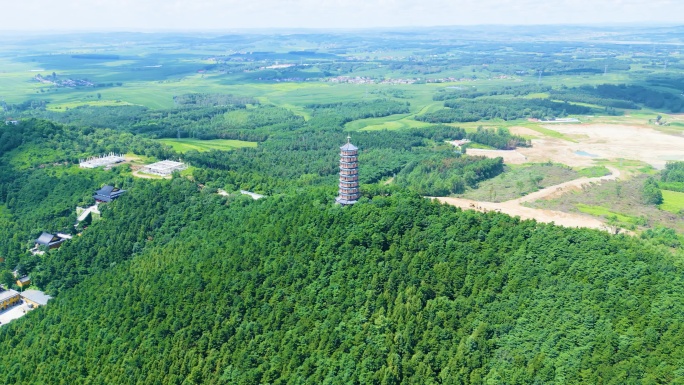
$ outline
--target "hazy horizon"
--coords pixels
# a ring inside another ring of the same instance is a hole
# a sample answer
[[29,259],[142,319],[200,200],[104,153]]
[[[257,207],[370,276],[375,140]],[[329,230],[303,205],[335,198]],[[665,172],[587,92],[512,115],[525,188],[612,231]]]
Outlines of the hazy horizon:
[[465,0],[457,2],[445,0],[427,0],[419,3],[402,0],[369,0],[325,1],[301,0],[245,2],[230,0],[178,0],[174,1],[150,0],[63,0],[57,7],[48,0],[24,0],[3,5],[5,17],[0,27],[2,33],[41,32],[201,32],[283,30],[315,30],[400,29],[439,27],[563,25],[609,26],[630,24],[647,25],[663,25],[684,24],[684,3],[673,0],[576,0],[558,4],[537,0]]

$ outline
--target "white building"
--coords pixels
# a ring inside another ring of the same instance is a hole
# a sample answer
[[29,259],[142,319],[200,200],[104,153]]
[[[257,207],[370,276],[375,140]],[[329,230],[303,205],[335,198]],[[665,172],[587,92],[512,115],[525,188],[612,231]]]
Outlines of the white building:
[[171,175],[175,171],[179,171],[187,169],[187,165],[183,163],[169,160],[166,160],[148,165],[142,168],[139,172],[156,175],[165,176]]
[[81,160],[79,166],[82,168],[86,168],[91,169],[103,166],[110,167],[115,164],[120,163],[125,161],[123,155],[113,154],[115,153],[110,153],[110,154],[97,157],[92,157],[85,160]]

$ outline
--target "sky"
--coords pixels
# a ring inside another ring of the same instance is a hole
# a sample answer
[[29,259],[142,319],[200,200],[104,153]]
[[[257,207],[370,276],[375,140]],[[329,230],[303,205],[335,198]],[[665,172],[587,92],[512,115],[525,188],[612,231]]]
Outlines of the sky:
[[0,31],[165,31],[174,30],[185,31],[284,28],[360,28],[500,24],[508,25],[561,24],[684,23],[684,0],[424,0],[0,0],[0,9],[4,17],[0,23]]

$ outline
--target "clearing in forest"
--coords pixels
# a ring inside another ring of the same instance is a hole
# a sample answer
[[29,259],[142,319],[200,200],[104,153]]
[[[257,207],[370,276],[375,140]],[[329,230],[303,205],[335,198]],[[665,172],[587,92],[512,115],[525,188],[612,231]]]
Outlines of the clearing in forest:
[[668,160],[684,160],[684,136],[678,135],[670,135],[646,126],[610,124],[562,124],[551,126],[542,126],[548,129],[553,130],[573,139],[575,143],[560,139],[546,136],[542,138],[532,139],[532,147],[516,149],[519,153],[527,157],[529,162],[542,162],[549,161],[561,163],[575,167],[593,165],[596,159],[630,159],[645,162],[658,169],[662,169]]
[[552,210],[534,208],[523,206],[523,203],[557,195],[569,191],[580,189],[584,186],[615,179],[619,177],[620,173],[617,169],[611,168],[612,174],[594,178],[583,177],[571,181],[548,187],[519,198],[499,203],[476,201],[468,199],[448,197],[436,197],[440,202],[445,203],[466,209],[471,209],[484,212],[491,211],[501,212],[513,216],[518,216],[522,219],[534,219],[539,222],[548,223],[552,222],[558,225],[569,227],[578,227],[608,230],[608,226],[602,221],[585,215]]
[[213,140],[187,139],[158,139],[162,143],[171,146],[176,152],[183,153],[191,150],[195,150],[199,152],[203,152],[213,150],[229,151],[237,148],[248,147],[256,147],[258,142],[253,142],[234,140],[217,139]]
[[[515,199],[498,185],[492,184],[502,176],[480,184],[480,189],[468,193],[464,196],[475,200],[442,197],[440,201],[464,208],[484,211],[495,210],[526,219],[535,219],[540,222],[554,222],[560,225],[575,227],[607,228],[604,222],[609,215],[597,215],[597,211],[588,209],[587,203],[595,205],[603,201],[600,196],[592,196],[591,191],[615,190],[614,185],[603,187],[604,182],[614,183],[620,173],[615,167],[621,167],[623,172],[635,165],[646,163],[656,168],[663,168],[667,160],[684,160],[684,136],[660,131],[648,126],[603,123],[599,124],[562,124],[550,126],[540,126],[534,133],[527,129],[517,128],[511,131],[532,137],[532,148],[519,148],[514,151],[476,151],[478,155],[494,157],[502,155],[507,164],[553,162],[575,167],[590,167],[595,168],[599,165],[607,165],[612,175],[594,178],[586,177],[555,185]],[[679,212],[680,206],[684,207],[684,199],[664,191],[665,204],[661,206],[664,212],[654,207],[648,210],[638,202],[640,194],[637,186],[629,195],[637,198],[632,204],[641,214],[620,205],[608,211],[629,213],[629,218],[638,218],[625,223],[639,225],[645,221],[643,214],[657,222],[675,226],[676,218],[670,216]],[[526,194],[522,189],[531,181],[526,178],[510,186],[509,191]],[[618,189],[612,203],[625,201]],[[483,202],[487,200],[507,200],[501,203]],[[559,135],[546,135],[547,129]],[[520,162],[520,156],[525,156],[526,162]],[[606,208],[614,206],[604,202]]]

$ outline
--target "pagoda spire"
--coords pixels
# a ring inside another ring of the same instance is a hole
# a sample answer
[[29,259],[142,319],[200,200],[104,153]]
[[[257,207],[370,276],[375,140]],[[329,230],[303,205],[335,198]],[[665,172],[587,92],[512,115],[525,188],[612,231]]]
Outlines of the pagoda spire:
[[336,202],[343,205],[351,205],[357,202],[360,197],[360,193],[358,179],[358,148],[352,144],[350,134],[347,138],[348,142],[344,146],[340,147],[340,162],[339,185],[339,193]]

